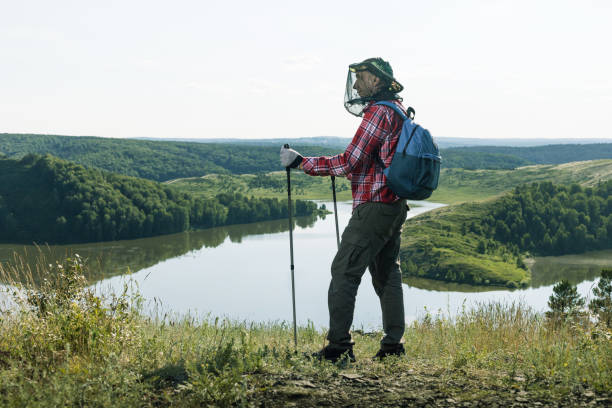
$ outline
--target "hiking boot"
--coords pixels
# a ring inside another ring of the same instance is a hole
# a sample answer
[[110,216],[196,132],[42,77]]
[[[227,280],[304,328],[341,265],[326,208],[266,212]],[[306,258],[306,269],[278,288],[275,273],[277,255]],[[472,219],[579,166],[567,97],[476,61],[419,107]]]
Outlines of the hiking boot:
[[311,358],[319,360],[326,360],[335,363],[339,360],[348,360],[351,362],[356,362],[352,347],[343,349],[337,348],[332,348],[327,346],[319,351],[311,354],[310,357]]
[[402,343],[396,345],[388,346],[381,347],[380,349],[373,358],[373,360],[381,360],[388,356],[400,356],[405,355],[405,349]]

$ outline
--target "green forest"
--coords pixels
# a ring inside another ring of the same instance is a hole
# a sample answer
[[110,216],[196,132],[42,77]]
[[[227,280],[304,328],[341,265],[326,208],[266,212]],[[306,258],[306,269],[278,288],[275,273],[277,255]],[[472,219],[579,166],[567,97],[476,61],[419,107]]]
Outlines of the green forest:
[[522,185],[504,196],[482,203],[468,203],[447,207],[421,215],[405,225],[401,253],[402,269],[405,276],[416,276],[461,283],[510,286],[515,287],[527,285],[531,278],[523,259],[525,256],[579,253],[592,250],[612,248],[612,180],[593,187],[583,187],[577,184],[561,185],[545,182]]
[[525,165],[534,164],[527,160],[511,155],[492,152],[480,152],[467,150],[441,149],[442,163],[442,168],[460,168],[468,170],[485,169],[514,169]]
[[[282,218],[287,217],[287,201],[274,198],[251,198],[238,193],[221,193],[213,197],[196,197],[159,183],[84,167],[49,155],[44,156],[29,154],[18,160],[0,158],[0,223],[3,227],[0,231],[0,242],[45,243],[55,243],[107,241],[151,236],[179,232],[194,228],[201,228]],[[294,203],[296,215],[310,215],[319,211],[315,203],[298,200]]]
[[516,245],[521,251],[526,251],[539,255],[559,255],[585,252],[591,250],[612,248],[612,181],[608,181],[591,188],[584,188],[577,184],[566,186],[545,182],[519,186],[512,193],[495,202],[489,215],[483,219],[482,227],[476,224],[470,225],[471,230],[506,244]]
[[[92,168],[101,169],[120,174],[158,181],[166,181],[178,178],[201,176],[214,173],[223,174],[241,174],[282,170],[279,160],[279,147],[208,143],[156,141],[92,137],[82,137],[43,135],[0,134],[0,152],[11,158],[19,158],[29,153],[48,154]],[[297,146],[303,154],[336,154],[337,150],[308,146]]]
[[451,152],[468,154],[481,153],[497,154],[511,156],[525,161],[530,164],[556,164],[587,160],[606,159],[612,158],[612,143],[595,143],[591,144],[563,144],[526,147],[492,146],[477,146],[450,148],[444,150],[447,154]]

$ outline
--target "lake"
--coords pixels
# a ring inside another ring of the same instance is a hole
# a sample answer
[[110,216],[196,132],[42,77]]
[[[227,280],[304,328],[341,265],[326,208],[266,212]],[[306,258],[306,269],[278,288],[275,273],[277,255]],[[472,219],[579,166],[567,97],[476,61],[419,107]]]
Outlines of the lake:
[[[40,248],[50,262],[75,252],[88,260],[90,277],[99,292],[120,291],[127,280],[135,282],[146,301],[148,313],[189,314],[202,317],[226,317],[230,319],[261,322],[278,321],[292,322],[292,312],[288,222],[283,220],[237,225],[136,240]],[[576,285],[583,296],[590,294],[603,267],[612,267],[612,250],[575,256],[537,258],[532,266],[533,282],[530,288],[519,290],[453,284],[416,278],[405,280],[404,293],[407,322],[421,317],[427,312],[453,315],[482,301],[523,302],[540,311],[545,311],[553,285],[564,277]],[[321,220],[314,217],[297,219],[294,231],[294,253],[297,318],[302,325],[312,321],[317,328],[328,326],[327,297],[331,263],[336,250],[335,222],[332,213]],[[378,299],[374,292],[368,272],[365,273],[357,297],[354,325],[357,329],[370,330],[380,328],[381,313]],[[0,244],[0,262],[8,262],[16,251],[32,264],[39,253],[38,248]],[[409,218],[443,205],[435,203],[419,202],[409,210]],[[340,231],[347,224],[352,206],[347,202],[338,204]],[[328,209],[333,209],[333,203],[325,203]]]

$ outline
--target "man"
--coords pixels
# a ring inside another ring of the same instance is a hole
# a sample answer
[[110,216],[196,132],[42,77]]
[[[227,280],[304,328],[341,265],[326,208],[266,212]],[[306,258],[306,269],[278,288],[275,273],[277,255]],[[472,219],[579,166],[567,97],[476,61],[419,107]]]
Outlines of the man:
[[280,152],[281,164],[285,167],[298,168],[310,175],[325,176],[330,175],[347,177],[351,180],[353,201],[352,217],[342,235],[340,247],[331,266],[331,281],[328,293],[328,305],[330,317],[330,326],[327,338],[330,343],[314,356],[336,362],[343,355],[354,361],[353,346],[350,330],[352,323],[357,290],[364,272],[369,267],[374,288],[380,299],[382,311],[384,336],[375,358],[404,354],[402,339],[405,327],[403,298],[399,257],[401,231],[408,209],[405,201],[396,196],[385,184],[384,168],[389,166],[399,138],[403,122],[402,118],[392,108],[374,103],[384,100],[391,101],[403,109],[398,94],[404,87],[394,78],[390,64],[380,58],[371,58],[349,66],[344,104],[346,109],[355,116],[363,116],[363,120],[354,137],[344,153],[331,157],[303,157],[294,150],[282,147]]

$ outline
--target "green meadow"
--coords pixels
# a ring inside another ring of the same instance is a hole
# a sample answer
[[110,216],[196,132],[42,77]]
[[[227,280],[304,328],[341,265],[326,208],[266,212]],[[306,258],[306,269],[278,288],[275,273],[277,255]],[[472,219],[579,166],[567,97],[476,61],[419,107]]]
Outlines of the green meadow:
[[[559,184],[567,184],[576,183],[587,186],[593,186],[599,182],[612,178],[612,160],[595,160],[552,165],[537,165],[521,167],[513,170],[489,170],[441,169],[440,184],[428,201],[450,204],[484,200],[496,196],[521,184],[534,182],[549,181]],[[235,175],[215,174],[199,177],[178,179],[166,183],[199,196],[212,196],[230,190],[257,197],[276,197],[281,198],[287,196],[287,176],[285,171],[267,173]],[[291,171],[292,195],[300,199],[332,200],[331,182],[329,177],[314,177],[305,175],[302,171]],[[338,200],[351,200],[350,184],[348,180],[338,177],[336,181]]]

